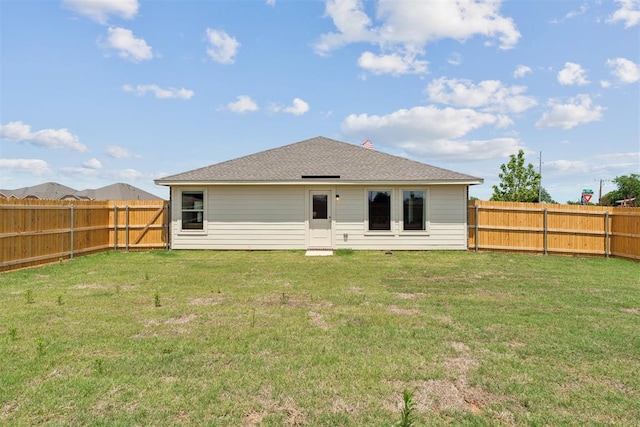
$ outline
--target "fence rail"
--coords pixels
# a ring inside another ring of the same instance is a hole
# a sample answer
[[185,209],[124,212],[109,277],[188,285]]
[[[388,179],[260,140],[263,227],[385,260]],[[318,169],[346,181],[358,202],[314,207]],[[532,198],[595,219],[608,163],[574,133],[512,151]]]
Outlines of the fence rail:
[[169,248],[169,235],[168,202],[162,200],[156,201],[75,201],[12,199],[0,199],[0,271],[4,271],[72,258],[78,255],[98,252],[110,249],[125,250],[164,248]]
[[604,207],[505,202],[470,201],[468,205],[469,249],[477,251],[495,251],[528,252],[608,256],[614,256],[627,259],[640,260],[640,208]]

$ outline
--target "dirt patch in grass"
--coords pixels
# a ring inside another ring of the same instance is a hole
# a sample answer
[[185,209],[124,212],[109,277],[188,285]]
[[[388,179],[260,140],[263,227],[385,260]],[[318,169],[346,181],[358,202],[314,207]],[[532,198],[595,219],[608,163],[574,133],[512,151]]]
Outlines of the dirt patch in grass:
[[416,309],[407,309],[401,308],[393,305],[387,307],[387,311],[392,314],[405,315],[410,316],[415,315],[419,315],[420,311]]
[[69,287],[72,289],[81,289],[79,290],[88,289],[98,289],[102,290],[109,289],[113,288],[110,286],[100,284],[79,284],[77,285]]
[[420,293],[395,293],[395,298],[403,300],[410,300],[419,298],[425,295],[426,294]]
[[248,414],[244,419],[244,424],[247,426],[255,426],[262,425],[265,417],[272,415],[282,414],[285,418],[284,426],[297,426],[306,425],[306,418],[303,411],[298,406],[294,399],[290,398],[286,398],[283,403],[275,402],[269,398],[263,397],[263,411],[254,411]]
[[[397,411],[402,408],[402,391],[407,390],[412,391],[416,407],[416,411],[426,413],[439,413],[445,411],[469,412],[479,414],[488,411],[487,405],[505,400],[503,398],[495,395],[481,388],[471,386],[468,381],[469,371],[478,366],[478,361],[473,358],[468,347],[464,343],[452,342],[451,347],[458,353],[453,357],[448,358],[443,361],[443,365],[447,379],[422,380],[406,382],[397,381],[393,383],[392,387],[395,391],[394,397],[385,401],[385,405],[389,410]],[[509,413],[503,413],[499,418],[507,424],[513,424],[513,415]],[[498,414],[492,414],[495,418]]]
[[636,308],[621,308],[620,311],[631,314],[636,315],[640,315],[640,309]]
[[323,330],[328,330],[329,326],[325,320],[324,321],[324,316],[320,314],[313,311],[310,311],[308,314],[311,320],[312,325],[319,328]]
[[4,419],[9,417],[15,412],[19,409],[20,405],[18,402],[6,402],[2,404],[2,405],[0,413],[0,419]]
[[168,324],[184,324],[188,323],[197,318],[197,315],[192,313],[192,314],[185,315],[178,317],[170,318],[168,319],[163,323]]
[[210,298],[194,298],[189,300],[189,304],[191,305],[202,306],[213,306],[222,303],[223,299],[221,298],[212,298],[208,297]]
[[307,295],[282,292],[277,294],[263,296],[256,299],[256,303],[260,306],[268,307],[281,306],[285,306],[297,308],[302,308],[309,307],[312,298]]
[[343,398],[339,397],[334,399],[332,403],[332,412],[337,414],[344,413],[351,415],[355,415],[360,413],[361,411],[357,404],[352,404],[346,401]]

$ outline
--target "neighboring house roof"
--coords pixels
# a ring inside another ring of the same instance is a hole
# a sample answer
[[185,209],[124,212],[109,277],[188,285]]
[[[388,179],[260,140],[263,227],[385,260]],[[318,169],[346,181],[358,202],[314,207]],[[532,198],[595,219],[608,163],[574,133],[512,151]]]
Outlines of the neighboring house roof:
[[7,197],[13,196],[18,199],[22,198],[51,199],[61,199],[77,193],[75,189],[53,182],[45,183],[29,187],[24,187],[13,190],[2,190]]
[[425,182],[479,184],[484,181],[479,178],[373,150],[347,143],[323,137],[316,137],[307,140],[186,172],[155,180],[155,184],[166,185],[215,183],[260,183],[267,182],[304,183],[315,180],[347,183],[386,182]]
[[118,183],[96,189],[89,189],[78,191],[72,188],[53,182],[50,182],[30,187],[25,187],[14,190],[0,190],[1,193],[7,198],[11,198],[24,199],[22,198],[57,200],[160,200],[162,198],[130,185],[123,183]]
[[131,185],[123,183],[118,183],[96,189],[88,189],[76,192],[78,196],[84,196],[96,200],[160,200],[161,198]]
[[614,203],[618,204],[623,207],[633,207],[636,203],[636,199],[634,196],[633,198],[629,198],[620,200],[618,200]]

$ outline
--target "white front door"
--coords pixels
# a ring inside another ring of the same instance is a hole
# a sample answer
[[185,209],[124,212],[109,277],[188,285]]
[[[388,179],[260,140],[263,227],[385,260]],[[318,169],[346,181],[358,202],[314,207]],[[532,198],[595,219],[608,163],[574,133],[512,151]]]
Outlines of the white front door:
[[310,191],[309,198],[310,207],[309,214],[309,248],[332,248],[332,214],[331,191],[315,191]]

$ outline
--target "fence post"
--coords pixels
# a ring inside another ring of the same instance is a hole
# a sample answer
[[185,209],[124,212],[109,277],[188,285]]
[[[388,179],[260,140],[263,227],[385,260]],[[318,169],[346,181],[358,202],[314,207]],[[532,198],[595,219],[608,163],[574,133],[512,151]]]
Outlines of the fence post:
[[117,250],[118,246],[118,209],[117,205],[114,205],[114,250]]
[[74,253],[74,205],[70,205],[70,259],[73,259]]
[[129,231],[130,233],[129,226],[129,205],[126,205],[125,208],[125,247],[127,252],[129,249]]
[[476,201],[475,208],[475,252],[477,253],[479,249],[479,241],[478,243],[479,235],[479,207]]
[[543,240],[544,254],[547,255],[548,253],[548,210],[545,206],[544,210],[543,229],[544,229]]
[[610,247],[609,228],[609,211],[605,211],[605,229],[604,244],[605,258],[609,258]]
[[169,250],[170,246],[170,221],[169,217],[170,213],[170,205],[165,203],[164,207],[163,230],[163,231],[165,235],[165,249]]

